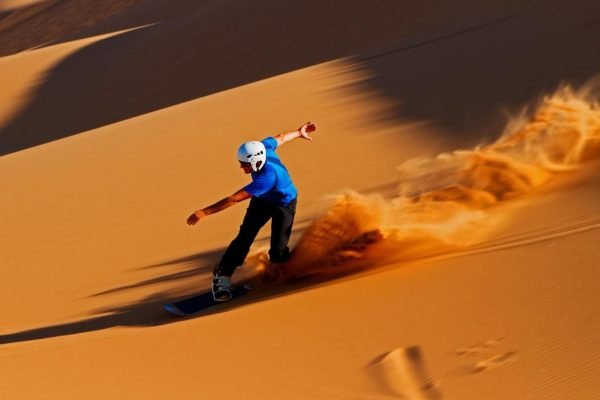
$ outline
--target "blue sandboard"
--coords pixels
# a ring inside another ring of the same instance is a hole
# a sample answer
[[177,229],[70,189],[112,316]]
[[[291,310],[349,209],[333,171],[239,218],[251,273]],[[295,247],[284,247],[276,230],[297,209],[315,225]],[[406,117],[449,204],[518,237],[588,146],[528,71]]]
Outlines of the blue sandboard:
[[215,301],[211,291],[210,291],[172,303],[163,304],[164,309],[170,313],[179,316],[187,316],[195,314],[220,304],[228,303],[241,296],[249,292],[253,287],[249,285],[240,285],[234,287],[232,291],[232,297],[229,301],[221,302]]

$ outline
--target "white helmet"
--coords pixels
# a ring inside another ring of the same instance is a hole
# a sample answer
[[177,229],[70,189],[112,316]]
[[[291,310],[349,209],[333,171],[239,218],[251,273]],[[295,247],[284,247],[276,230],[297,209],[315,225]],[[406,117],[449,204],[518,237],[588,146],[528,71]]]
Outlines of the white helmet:
[[239,162],[250,163],[253,171],[257,172],[265,165],[266,159],[266,149],[263,143],[256,141],[250,141],[241,145],[238,150],[237,155]]

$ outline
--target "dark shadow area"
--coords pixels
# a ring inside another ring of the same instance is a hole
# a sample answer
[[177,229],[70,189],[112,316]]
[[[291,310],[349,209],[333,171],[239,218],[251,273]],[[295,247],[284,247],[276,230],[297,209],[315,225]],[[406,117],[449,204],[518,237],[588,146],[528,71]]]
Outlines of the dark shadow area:
[[541,96],[552,93],[562,84],[567,83],[578,87],[600,73],[600,30],[600,2],[587,0],[568,2],[550,0],[500,19],[480,20],[456,29],[437,32],[433,35],[417,38],[386,51],[352,58],[373,75],[359,85],[397,100],[400,104],[392,113],[381,118],[397,120],[429,120],[448,133],[446,139],[453,148],[468,148],[497,138],[505,126],[508,114],[515,115],[528,105],[535,105]]
[[222,248],[216,250],[192,255],[176,259],[163,263],[142,267],[142,269],[165,267],[176,265],[184,265],[185,269],[170,273],[146,280],[130,285],[123,286],[111,289],[94,294],[94,296],[100,296],[115,293],[159,283],[179,281],[183,279],[199,276],[203,274],[212,273],[213,267],[218,264],[226,248]]
[[305,280],[291,283],[285,283],[274,286],[266,286],[249,293],[240,298],[221,304],[189,317],[184,318],[173,316],[163,309],[163,304],[179,300],[183,296],[163,293],[158,293],[134,303],[120,307],[101,310],[97,314],[106,314],[83,320],[0,335],[0,345],[46,339],[97,331],[120,326],[141,327],[157,326],[181,321],[188,318],[192,318],[232,311],[247,305],[306,290],[325,283],[327,281]]
[[161,295],[156,295],[155,297],[144,300],[136,304],[113,310],[111,314],[68,323],[32,329],[14,333],[0,335],[0,345],[10,343],[24,342],[28,341],[45,339],[101,330],[119,326],[154,326],[175,321],[167,316],[166,311],[162,311],[161,304],[168,300],[166,297]]
[[[125,8],[121,12],[99,22],[93,26],[86,28],[53,41],[45,45],[46,46],[64,43],[71,41],[88,38],[100,35],[112,33],[171,20],[183,15],[195,14],[201,18],[199,14],[206,13],[210,13],[212,8],[223,2],[229,0],[204,0],[202,1],[180,0],[176,2],[167,2],[160,0],[126,0],[135,3],[131,7]],[[119,0],[104,0],[117,4]]]
[[137,2],[139,0],[45,0],[0,13],[0,57],[13,54],[46,44],[94,25],[100,21],[123,10]]
[[[252,2],[179,0],[169,14],[159,6],[151,19],[126,18],[112,27],[126,28],[127,24],[147,22],[162,17],[155,25],[123,33],[94,43],[72,54],[49,71],[31,93],[31,99],[21,112],[0,129],[0,155],[11,153],[235,87],[334,59],[361,54],[367,50],[388,47],[419,34],[457,25],[482,15],[493,19],[495,10],[500,5],[505,9],[521,9],[533,1],[520,2],[505,0],[495,0],[481,5],[465,0],[439,3],[434,1],[412,2],[385,0],[373,2],[338,0],[325,3],[315,0],[299,2],[283,2],[276,0],[259,0]],[[434,117],[439,110],[433,107],[430,114],[423,113],[428,107],[413,106],[416,118]],[[423,74],[410,87],[416,90],[431,80]],[[397,92],[392,88],[388,94],[409,98],[411,93],[399,86]],[[156,5],[153,0],[131,8],[130,13],[145,5]],[[373,81],[374,85],[386,84],[385,79]],[[420,102],[418,96],[410,102]]]
[[[212,273],[213,269],[219,262],[227,247],[223,247],[217,249],[174,259],[164,262],[141,267],[142,270],[149,269],[158,269],[168,267],[177,267],[178,271],[165,274],[133,284],[114,288],[94,294],[93,296],[101,296],[147,286],[160,283],[171,282],[176,282],[190,278]],[[304,219],[295,221],[295,227],[292,231],[292,237],[296,240],[301,237],[306,229],[315,218],[308,217]],[[253,243],[254,247],[269,246],[270,240],[270,235],[264,236],[258,237]],[[269,230],[270,222],[263,227],[263,232]]]
[[[14,11],[11,10],[7,11],[0,11],[0,22],[2,25],[2,20],[14,13],[12,12]],[[1,30],[1,25],[0,28]]]

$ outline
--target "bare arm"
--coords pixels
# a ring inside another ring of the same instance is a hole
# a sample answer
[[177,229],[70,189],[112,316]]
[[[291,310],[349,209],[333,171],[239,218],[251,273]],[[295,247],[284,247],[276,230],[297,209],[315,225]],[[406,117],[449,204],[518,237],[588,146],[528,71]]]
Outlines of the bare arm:
[[298,130],[290,132],[282,133],[274,137],[278,143],[278,147],[295,139],[299,138],[303,138],[308,140],[312,140],[312,137],[309,136],[309,133],[316,130],[316,124],[308,122],[301,126]]
[[196,211],[188,217],[187,221],[188,225],[195,225],[199,220],[204,218],[209,215],[219,212],[251,197],[249,193],[242,188],[233,194],[209,206],[202,209]]

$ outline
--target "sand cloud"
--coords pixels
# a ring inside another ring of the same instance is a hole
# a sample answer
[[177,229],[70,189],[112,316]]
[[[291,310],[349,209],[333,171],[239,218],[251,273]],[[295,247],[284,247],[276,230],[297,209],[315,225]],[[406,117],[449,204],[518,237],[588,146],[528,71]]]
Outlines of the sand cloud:
[[590,83],[577,90],[565,84],[553,94],[545,97],[533,111],[525,110],[519,115],[510,119],[503,134],[496,142],[488,145],[441,154],[434,158],[410,160],[399,167],[399,185],[397,195],[391,199],[348,192],[332,197],[332,204],[325,214],[313,222],[304,233],[295,249],[293,258],[285,269],[285,275],[292,278],[312,275],[335,274],[370,266],[389,256],[397,260],[406,260],[429,256],[468,246],[481,240],[486,236],[486,227],[493,226],[494,221],[487,210],[501,202],[529,193],[545,184],[556,174],[574,170],[600,154],[600,108],[594,98],[598,84]]

